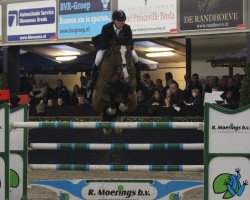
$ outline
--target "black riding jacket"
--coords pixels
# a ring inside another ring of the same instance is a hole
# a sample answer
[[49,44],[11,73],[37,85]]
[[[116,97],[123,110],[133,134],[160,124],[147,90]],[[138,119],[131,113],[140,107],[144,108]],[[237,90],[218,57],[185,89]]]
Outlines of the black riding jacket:
[[128,44],[132,46],[133,46],[132,33],[132,31],[129,25],[125,24],[123,26],[117,38],[113,25],[113,22],[112,22],[103,26],[100,38],[100,49],[105,50],[105,49],[109,49],[113,40],[121,42],[124,44]]

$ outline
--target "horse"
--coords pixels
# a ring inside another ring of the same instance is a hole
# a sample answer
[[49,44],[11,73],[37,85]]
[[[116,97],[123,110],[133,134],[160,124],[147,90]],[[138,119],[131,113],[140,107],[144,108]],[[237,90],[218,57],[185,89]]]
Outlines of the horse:
[[[98,73],[98,75],[92,97],[92,103],[94,110],[102,116],[101,121],[115,121],[123,112],[129,113],[136,109],[137,105],[136,84],[136,71],[134,63],[132,59],[131,50],[131,45],[124,45],[118,42],[113,42],[111,47],[104,56],[104,58]],[[107,134],[111,133],[111,129],[103,129],[104,133]],[[114,130],[118,133],[123,130]]]

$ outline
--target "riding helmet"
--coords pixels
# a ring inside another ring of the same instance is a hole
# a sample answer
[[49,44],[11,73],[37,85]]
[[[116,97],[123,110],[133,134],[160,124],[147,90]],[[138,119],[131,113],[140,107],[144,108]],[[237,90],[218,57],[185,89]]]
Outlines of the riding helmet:
[[113,20],[124,21],[126,20],[126,16],[124,11],[120,10],[117,10],[113,12],[112,18]]

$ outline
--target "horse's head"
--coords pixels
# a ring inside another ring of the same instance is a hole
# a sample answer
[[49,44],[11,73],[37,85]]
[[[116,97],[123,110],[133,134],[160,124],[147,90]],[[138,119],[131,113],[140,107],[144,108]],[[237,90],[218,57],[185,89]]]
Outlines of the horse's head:
[[124,45],[120,43],[114,43],[111,48],[112,52],[114,56],[115,67],[116,67],[118,73],[119,81],[124,84],[128,84],[131,80],[135,79],[135,69],[134,64],[132,58],[131,50],[131,46],[129,45]]

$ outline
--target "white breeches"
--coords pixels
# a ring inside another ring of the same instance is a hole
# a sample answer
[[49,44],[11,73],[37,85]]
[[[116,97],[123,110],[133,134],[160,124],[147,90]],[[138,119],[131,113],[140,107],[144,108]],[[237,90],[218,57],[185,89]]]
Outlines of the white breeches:
[[[98,66],[100,66],[103,58],[104,53],[108,50],[99,50],[96,55],[95,61],[95,65]],[[139,60],[136,52],[134,51],[136,50],[132,50],[131,52],[134,63],[137,63]]]

